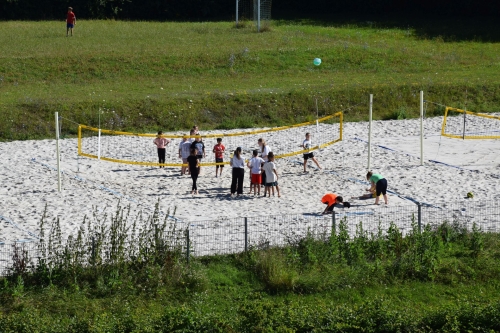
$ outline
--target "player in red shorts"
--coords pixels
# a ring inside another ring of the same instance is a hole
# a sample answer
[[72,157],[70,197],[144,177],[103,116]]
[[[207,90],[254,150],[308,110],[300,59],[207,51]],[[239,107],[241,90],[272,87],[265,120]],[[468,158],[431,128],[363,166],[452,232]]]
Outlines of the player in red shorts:
[[252,191],[252,187],[255,195],[256,193],[260,196],[261,173],[261,165],[265,162],[262,158],[258,156],[259,151],[254,149],[253,153],[253,157],[247,164],[247,165],[251,170],[251,183],[249,195]]
[[73,29],[76,24],[76,17],[73,11],[73,9],[72,7],[68,7],[67,18],[66,22],[67,24],[67,38],[68,36],[68,35],[71,31],[71,36],[73,36]]

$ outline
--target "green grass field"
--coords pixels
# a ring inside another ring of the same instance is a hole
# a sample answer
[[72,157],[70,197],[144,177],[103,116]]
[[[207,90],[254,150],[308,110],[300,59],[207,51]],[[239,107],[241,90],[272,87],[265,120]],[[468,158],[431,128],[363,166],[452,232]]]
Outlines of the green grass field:
[[[100,108],[103,113],[103,127],[118,127],[126,130],[187,129],[195,122],[204,128],[224,128],[287,124],[314,117],[316,97],[321,115],[363,103],[346,114],[348,122],[365,119],[368,93],[375,94],[375,118],[388,119],[397,117],[402,108],[410,118],[418,112],[418,90],[424,90],[429,100],[451,105],[479,111],[491,111],[499,105],[500,74],[500,48],[499,43],[461,40],[455,42],[440,36],[427,39],[410,29],[382,28],[372,23],[331,27],[313,22],[273,22],[270,31],[257,34],[250,25],[236,30],[230,22],[204,23],[170,23],[99,21],[82,21],[77,24],[74,37],[66,38],[64,22],[0,22],[0,139],[6,140],[49,137],[53,131],[53,111],[80,123],[96,125]],[[311,61],[317,56],[324,61],[316,68]],[[429,114],[440,114],[441,108],[430,107]],[[66,128],[67,134],[74,133],[75,128]]]

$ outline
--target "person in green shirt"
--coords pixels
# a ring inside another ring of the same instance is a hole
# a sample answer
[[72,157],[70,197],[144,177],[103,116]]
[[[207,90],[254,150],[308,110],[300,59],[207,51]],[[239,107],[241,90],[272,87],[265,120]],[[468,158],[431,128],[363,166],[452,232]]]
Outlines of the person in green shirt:
[[382,175],[378,174],[374,174],[373,172],[369,171],[366,176],[367,180],[371,182],[371,188],[366,190],[371,192],[375,192],[376,195],[375,200],[375,204],[378,205],[380,196],[382,193],[386,206],[388,203],[388,197],[386,193],[387,189],[387,181]]

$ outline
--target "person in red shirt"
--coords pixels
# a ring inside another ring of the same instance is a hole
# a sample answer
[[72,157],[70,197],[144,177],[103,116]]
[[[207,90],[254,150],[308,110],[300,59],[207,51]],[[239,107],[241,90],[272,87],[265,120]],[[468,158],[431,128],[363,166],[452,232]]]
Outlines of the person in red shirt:
[[327,206],[323,212],[323,214],[329,214],[333,213],[333,211],[335,204],[338,204],[343,203],[344,207],[350,208],[350,204],[347,202],[344,203],[342,197],[332,193],[327,193],[322,197],[321,202],[327,205]]
[[71,31],[71,36],[73,36],[73,29],[76,24],[76,17],[73,11],[73,9],[72,7],[68,7],[67,18],[66,22],[67,24],[67,38],[68,36],[68,35]]
[[[213,151],[215,154],[215,159],[216,163],[223,163],[223,159],[225,150],[225,147],[222,143],[222,138],[217,138],[217,144],[214,146]],[[216,179],[218,175],[218,173],[219,169],[220,170],[219,174],[221,177],[224,165],[220,164],[222,165],[216,165]]]

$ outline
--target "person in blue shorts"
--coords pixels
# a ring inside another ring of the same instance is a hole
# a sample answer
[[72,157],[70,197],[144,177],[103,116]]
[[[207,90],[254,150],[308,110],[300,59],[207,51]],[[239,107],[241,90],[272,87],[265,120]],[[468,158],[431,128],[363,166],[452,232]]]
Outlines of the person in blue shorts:
[[76,17],[73,11],[73,9],[72,7],[68,7],[67,18],[66,22],[67,24],[67,38],[70,32],[71,34],[72,37],[73,35],[73,29],[76,24]]

